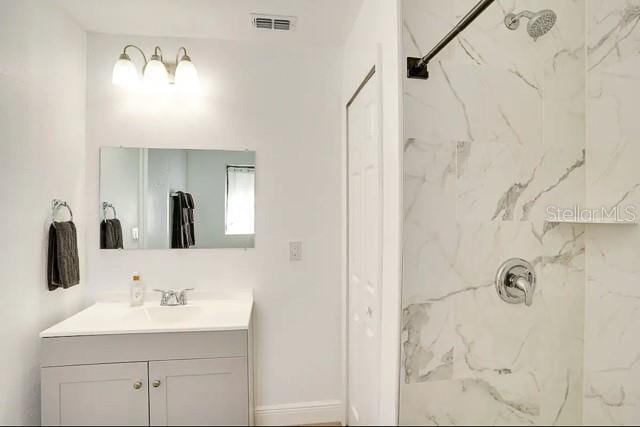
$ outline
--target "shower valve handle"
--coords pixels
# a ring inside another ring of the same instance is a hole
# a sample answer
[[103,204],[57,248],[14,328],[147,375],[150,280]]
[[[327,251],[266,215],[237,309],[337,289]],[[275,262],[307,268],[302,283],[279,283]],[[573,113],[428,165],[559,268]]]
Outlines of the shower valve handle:
[[524,301],[526,306],[531,306],[533,301],[533,294],[531,284],[527,278],[523,277],[516,276],[512,276],[510,280],[511,284],[511,287],[516,289],[524,294]]
[[527,307],[533,305],[533,299],[536,283],[536,278],[535,271],[532,265],[525,260],[517,258],[511,258],[501,265],[497,272],[495,282],[497,292],[501,299],[510,304],[520,304],[524,303]]

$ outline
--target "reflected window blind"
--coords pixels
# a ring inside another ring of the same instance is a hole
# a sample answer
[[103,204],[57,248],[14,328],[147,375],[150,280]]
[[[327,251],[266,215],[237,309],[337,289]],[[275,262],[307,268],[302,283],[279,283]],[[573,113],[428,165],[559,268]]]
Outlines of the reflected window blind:
[[254,235],[255,197],[255,167],[251,166],[227,166],[226,174],[227,186],[226,198],[225,235]]

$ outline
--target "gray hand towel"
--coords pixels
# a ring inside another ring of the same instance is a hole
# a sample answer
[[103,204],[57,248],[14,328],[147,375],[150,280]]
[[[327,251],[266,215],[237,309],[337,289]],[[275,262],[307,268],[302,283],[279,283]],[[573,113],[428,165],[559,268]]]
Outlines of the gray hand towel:
[[190,210],[188,206],[189,202],[186,193],[179,191],[172,197],[173,201],[172,226],[172,248],[183,249],[187,249],[195,245],[194,233],[195,231],[192,223],[190,219]]
[[195,205],[193,196],[189,193],[185,193],[187,210],[188,217],[188,221],[190,236],[190,240],[191,246],[195,246],[196,242],[195,235],[195,214],[194,216]]
[[48,285],[50,292],[61,287],[65,289],[78,284],[80,280],[79,267],[79,262],[76,227],[73,222],[55,222],[50,226],[49,231],[48,257],[47,276]]
[[123,249],[123,236],[121,222],[117,219],[108,219],[102,221],[100,225],[100,245],[101,249]]
[[123,249],[123,234],[121,222],[116,218],[113,219],[108,220],[110,225],[108,228],[111,228],[111,233],[113,236],[113,249]]

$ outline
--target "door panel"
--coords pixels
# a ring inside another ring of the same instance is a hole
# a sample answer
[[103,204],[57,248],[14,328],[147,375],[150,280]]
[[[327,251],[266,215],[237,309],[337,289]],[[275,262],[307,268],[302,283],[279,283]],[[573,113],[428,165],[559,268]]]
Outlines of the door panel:
[[149,425],[147,363],[123,363],[112,364],[42,368],[42,425]]
[[150,408],[151,426],[174,425],[247,425],[249,421],[247,358],[235,358],[186,360],[149,362],[150,390]]
[[379,330],[381,259],[380,241],[381,231],[381,171],[380,162],[381,144],[379,126],[380,121],[379,86],[374,73],[348,107],[348,217],[349,230],[348,239],[348,276],[349,280],[348,311],[349,326],[348,347],[349,361],[348,378],[349,388],[348,392],[349,404],[348,416],[350,425],[369,425],[378,423],[379,393],[379,371],[380,345]]

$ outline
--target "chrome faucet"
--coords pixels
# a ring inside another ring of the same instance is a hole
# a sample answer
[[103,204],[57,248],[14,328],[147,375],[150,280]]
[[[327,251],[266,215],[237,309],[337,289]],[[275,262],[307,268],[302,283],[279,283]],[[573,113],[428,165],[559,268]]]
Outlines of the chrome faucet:
[[154,291],[161,293],[161,297],[160,306],[172,306],[187,305],[187,292],[195,290],[193,288],[189,288],[178,291],[174,290],[168,290],[154,289]]

